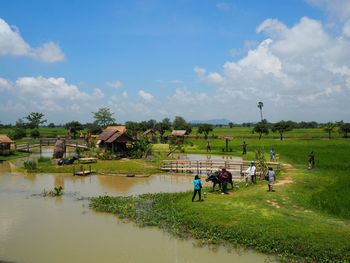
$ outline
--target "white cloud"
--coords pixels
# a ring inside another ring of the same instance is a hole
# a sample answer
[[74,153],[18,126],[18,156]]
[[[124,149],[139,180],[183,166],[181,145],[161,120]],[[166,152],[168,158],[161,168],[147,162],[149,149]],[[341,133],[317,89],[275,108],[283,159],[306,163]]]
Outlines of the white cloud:
[[308,0],[306,1],[313,5],[319,7],[327,12],[331,17],[331,18],[343,20],[343,21],[346,20],[350,19],[350,1],[346,0]]
[[122,96],[124,99],[128,99],[128,94],[125,90],[122,94]]
[[24,41],[20,35],[19,31],[15,28],[11,28],[6,22],[6,21],[0,18],[0,55],[18,55],[16,56],[24,55],[28,55],[30,52],[30,46]]
[[0,77],[0,92],[2,91],[11,90],[12,88],[12,83],[9,81],[5,79]]
[[[350,98],[350,52],[350,41],[340,36],[332,36],[326,32],[320,22],[303,16],[298,23],[290,27],[275,19],[268,19],[262,22],[257,28],[257,32],[267,34],[267,38],[256,47],[249,50],[246,56],[239,60],[225,62],[222,71],[216,72],[207,72],[205,68],[197,67],[194,70],[201,81],[216,88],[216,94],[213,99],[224,102],[232,101],[232,105],[239,105],[238,112],[243,108],[247,109],[247,103],[254,102],[261,100],[267,105],[271,104],[291,114],[290,118],[298,119],[298,113],[300,118],[319,119],[330,108],[345,108],[350,110],[347,102]],[[271,113],[271,118],[280,119],[281,110]],[[295,108],[290,112],[288,108]]]
[[12,27],[7,24],[6,21],[0,18],[0,56],[5,55],[22,56],[33,57],[42,61],[50,63],[55,62],[64,61],[64,55],[58,44],[52,42],[48,42],[43,44],[37,48],[33,48],[22,38],[18,29],[12,26]]
[[138,93],[139,96],[143,99],[148,102],[153,100],[154,96],[153,95],[142,90],[141,89]]
[[22,77],[16,80],[16,87],[20,93],[27,96],[31,96],[44,99],[58,100],[65,99],[73,101],[74,100],[81,100],[85,101],[88,100],[92,100],[96,98],[101,98],[102,94],[101,90],[97,89],[96,88],[95,93],[90,95],[85,92],[80,91],[77,86],[70,84],[66,82],[65,78],[47,78],[40,76],[36,77]]
[[116,81],[107,82],[107,86],[111,87],[115,89],[119,89],[123,87],[124,86],[122,82],[120,80],[116,80]]
[[51,42],[49,42],[44,44],[38,48],[34,50],[34,56],[38,59],[42,61],[51,63],[54,62],[59,62],[64,60],[65,58],[64,54],[63,53],[58,44]]

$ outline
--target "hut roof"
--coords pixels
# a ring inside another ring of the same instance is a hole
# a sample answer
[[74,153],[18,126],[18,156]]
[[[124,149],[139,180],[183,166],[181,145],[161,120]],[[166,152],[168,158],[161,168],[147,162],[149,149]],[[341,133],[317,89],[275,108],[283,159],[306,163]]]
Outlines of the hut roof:
[[14,143],[14,141],[13,141],[6,135],[0,134],[0,143]]
[[122,134],[126,131],[126,127],[124,126],[108,126],[97,138],[97,139],[102,141],[106,141],[110,138],[116,133],[120,133]]
[[171,134],[173,136],[184,136],[186,134],[186,130],[173,130]]
[[106,139],[106,143],[121,142],[126,142],[133,141],[133,139],[126,134],[125,133],[118,132],[114,133],[107,141]]

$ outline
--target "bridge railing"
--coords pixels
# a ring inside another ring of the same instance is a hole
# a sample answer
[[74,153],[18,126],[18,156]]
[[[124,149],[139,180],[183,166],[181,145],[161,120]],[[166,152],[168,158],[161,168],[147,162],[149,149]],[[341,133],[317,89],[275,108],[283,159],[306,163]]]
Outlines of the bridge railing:
[[[160,170],[165,171],[180,173],[197,173],[197,174],[213,172],[220,170],[224,168],[232,173],[233,175],[238,176],[242,175],[247,169],[250,165],[250,161],[225,160],[163,160],[160,165]],[[276,170],[280,169],[279,168],[279,162],[267,162],[266,164],[272,167]]]

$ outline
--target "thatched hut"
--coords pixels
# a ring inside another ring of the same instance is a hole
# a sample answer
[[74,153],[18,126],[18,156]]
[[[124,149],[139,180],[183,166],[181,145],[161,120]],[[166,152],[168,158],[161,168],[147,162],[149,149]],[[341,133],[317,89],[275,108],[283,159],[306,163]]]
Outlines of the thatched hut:
[[0,135],[0,155],[9,155],[11,151],[11,147],[12,143],[14,146],[15,142],[10,139],[7,135]]
[[185,135],[187,131],[185,130],[174,130],[171,132],[171,136],[176,143],[183,143],[185,138]]
[[132,147],[132,144],[135,140],[126,134],[126,127],[124,126],[108,126],[97,138],[97,143],[98,147],[112,152],[113,153],[119,153],[124,154],[128,152]]

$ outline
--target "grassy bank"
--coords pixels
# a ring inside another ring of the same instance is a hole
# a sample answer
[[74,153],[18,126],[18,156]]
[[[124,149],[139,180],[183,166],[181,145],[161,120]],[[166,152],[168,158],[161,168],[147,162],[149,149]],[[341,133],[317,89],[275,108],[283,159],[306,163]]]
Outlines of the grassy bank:
[[[96,210],[114,213],[121,217],[132,220],[141,225],[150,225],[160,227],[177,235],[191,236],[208,243],[222,243],[239,244],[256,249],[264,253],[277,254],[288,262],[292,257],[295,261],[318,262],[349,262],[350,256],[350,197],[349,193],[350,185],[348,178],[350,149],[350,141],[344,139],[330,140],[265,140],[247,139],[248,149],[248,154],[242,157],[249,159],[254,159],[254,151],[259,148],[264,148],[266,152],[273,146],[279,154],[282,161],[294,164],[284,169],[281,176],[278,180],[293,183],[275,186],[276,192],[272,193],[266,192],[267,185],[263,182],[253,187],[243,187],[227,196],[223,196],[216,193],[209,193],[204,203],[190,203],[192,193],[164,194],[149,194],[136,197],[100,197],[91,199],[91,207]],[[184,148],[186,153],[206,153],[206,140],[194,140]],[[312,149],[316,154],[316,169],[307,171],[307,156]],[[213,153],[222,154],[223,140],[211,140]],[[234,140],[230,142],[234,150],[228,154],[241,155],[240,148],[241,140]]]
[[6,156],[0,156],[0,161],[7,161],[17,159],[17,158],[21,158],[29,156],[29,153],[19,152],[16,151],[11,154]]
[[76,171],[79,171],[81,165],[88,171],[90,165],[92,170],[98,173],[115,174],[126,174],[130,173],[139,174],[145,174],[147,175],[152,174],[159,173],[158,166],[156,162],[147,161],[143,159],[132,159],[110,160],[99,160],[95,163],[88,164],[80,164],[76,162],[72,165],[68,165],[60,166],[53,164],[50,158],[44,158],[39,160],[35,172],[44,173],[73,173],[73,167],[75,166]]

